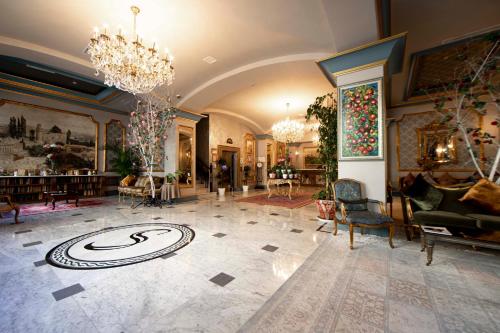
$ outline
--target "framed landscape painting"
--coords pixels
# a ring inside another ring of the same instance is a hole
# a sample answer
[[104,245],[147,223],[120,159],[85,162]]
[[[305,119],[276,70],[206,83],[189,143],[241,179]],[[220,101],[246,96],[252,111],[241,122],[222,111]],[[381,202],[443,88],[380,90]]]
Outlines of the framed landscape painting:
[[339,151],[339,160],[356,160],[383,159],[383,139],[384,135],[383,130],[384,126],[383,121],[382,98],[382,80],[379,79],[370,81],[339,87],[339,114],[338,121],[339,135],[338,139]]
[[57,170],[85,169],[97,169],[98,123],[89,115],[7,100],[0,100],[0,168],[7,170],[25,169],[30,170],[54,169],[54,165],[57,165]]

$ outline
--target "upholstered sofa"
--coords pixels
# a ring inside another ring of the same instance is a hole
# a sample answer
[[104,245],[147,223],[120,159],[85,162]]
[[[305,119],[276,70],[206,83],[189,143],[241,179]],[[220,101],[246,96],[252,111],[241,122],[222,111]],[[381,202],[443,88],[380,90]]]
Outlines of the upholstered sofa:
[[[138,176],[135,182],[131,182],[127,185],[124,183],[125,179],[120,182],[120,186],[118,186],[119,200],[120,201],[126,196],[130,196],[133,204],[135,197],[144,197],[151,196],[151,189],[149,176]],[[155,185],[155,196],[160,195],[161,191],[162,179],[164,178],[158,177],[152,177]]]
[[[445,227],[454,234],[463,234],[474,236],[496,231],[500,231],[500,216],[488,212],[485,208],[478,205],[473,202],[463,201],[459,200],[468,192],[471,186],[456,188],[449,188],[434,186],[427,184],[428,187],[420,190],[421,193],[425,192],[430,199],[430,203],[422,204],[422,197],[420,194],[412,193],[411,189],[402,195],[404,221],[407,227],[416,226],[436,226]],[[429,191],[436,194],[429,195]]]

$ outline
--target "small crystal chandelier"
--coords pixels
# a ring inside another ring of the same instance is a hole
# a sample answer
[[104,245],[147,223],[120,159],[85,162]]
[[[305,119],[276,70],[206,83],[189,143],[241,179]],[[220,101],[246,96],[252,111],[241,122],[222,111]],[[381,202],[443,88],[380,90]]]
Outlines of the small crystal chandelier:
[[[272,126],[272,132],[273,138],[277,141],[285,143],[291,143],[300,141],[303,137],[304,133],[304,125],[296,120],[290,120],[288,116],[285,120],[280,121],[276,123]],[[289,103],[287,103],[287,112],[288,114]]]
[[106,29],[101,34],[96,28],[88,46],[87,52],[90,56],[90,60],[96,69],[96,76],[101,72],[105,74],[105,79],[104,83],[109,86],[115,86],[119,89],[135,94],[147,93],[151,91],[156,87],[164,84],[171,85],[174,79],[173,57],[169,54],[161,55],[156,44],[149,48],[145,47],[142,43],[142,39],[136,34],[136,18],[140,11],[139,7],[133,6],[131,8],[134,17],[133,24],[133,34],[132,39],[128,41],[122,33],[120,29],[116,35],[108,34]]

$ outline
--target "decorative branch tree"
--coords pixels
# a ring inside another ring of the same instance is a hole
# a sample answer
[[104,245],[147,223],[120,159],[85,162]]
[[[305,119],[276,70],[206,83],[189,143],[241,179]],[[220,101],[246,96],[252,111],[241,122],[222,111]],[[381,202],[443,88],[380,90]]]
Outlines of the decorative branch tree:
[[129,124],[129,143],[141,160],[149,177],[151,189],[152,202],[155,202],[155,185],[153,179],[153,173],[154,167],[163,161],[165,157],[164,144],[168,137],[166,131],[172,124],[175,117],[175,110],[171,102],[170,98],[165,98],[153,93],[137,96],[137,101],[136,110],[131,113]]
[[[500,145],[497,138],[480,127],[475,128],[467,127],[466,120],[474,115],[486,115],[488,106],[493,106],[495,114],[494,119],[491,123],[492,126],[500,127],[500,73],[498,63],[500,56],[500,37],[497,33],[486,36],[487,42],[483,49],[479,50],[477,48],[472,51],[467,47],[461,49],[457,55],[459,60],[463,62],[463,66],[456,69],[455,80],[442,88],[443,93],[433,100],[435,110],[442,114],[442,123],[449,126],[450,132],[455,133],[459,132],[463,135],[459,140],[464,142],[468,153],[474,166],[481,178],[487,178],[493,182],[500,162]],[[496,146],[496,155],[494,159],[482,159],[478,151],[481,143]],[[500,185],[500,176],[495,182]]]

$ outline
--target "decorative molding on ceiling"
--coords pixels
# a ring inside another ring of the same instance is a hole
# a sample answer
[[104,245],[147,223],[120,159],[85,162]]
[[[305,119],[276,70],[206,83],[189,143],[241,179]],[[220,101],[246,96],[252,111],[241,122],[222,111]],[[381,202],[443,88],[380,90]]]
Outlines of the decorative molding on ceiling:
[[179,101],[178,106],[181,106],[185,103],[190,99],[202,91],[211,86],[217,83],[229,78],[250,70],[275,64],[291,62],[298,61],[303,61],[308,60],[315,61],[322,58],[326,57],[329,53],[303,53],[297,54],[289,55],[266,59],[248,64],[234,69],[217,76],[207,81],[194,89],[188,93]]
[[6,45],[17,48],[33,51],[53,57],[65,60],[94,70],[94,68],[90,62],[90,61],[59,51],[37,44],[4,36],[0,36],[0,44]]
[[250,128],[256,132],[264,133],[266,132],[259,124],[252,120],[244,116],[227,110],[211,108],[209,108],[203,111],[206,113],[212,113],[225,115],[233,117],[241,120],[245,123],[250,126]]

